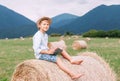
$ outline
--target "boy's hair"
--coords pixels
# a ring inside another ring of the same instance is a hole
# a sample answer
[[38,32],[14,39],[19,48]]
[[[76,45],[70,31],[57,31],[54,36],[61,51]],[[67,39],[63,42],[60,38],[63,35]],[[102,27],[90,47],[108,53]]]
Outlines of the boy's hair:
[[40,29],[38,26],[40,25],[42,21],[47,20],[50,25],[52,21],[51,18],[47,17],[43,17],[41,18],[37,21],[37,25],[38,29]]

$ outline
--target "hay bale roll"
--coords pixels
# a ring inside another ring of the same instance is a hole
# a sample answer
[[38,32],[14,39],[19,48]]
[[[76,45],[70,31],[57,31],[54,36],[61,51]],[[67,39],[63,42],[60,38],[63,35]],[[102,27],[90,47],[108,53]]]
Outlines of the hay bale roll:
[[76,40],[78,41],[74,41],[72,45],[72,48],[75,50],[86,49],[87,48],[87,44],[86,41],[82,40]]
[[[64,72],[60,69],[59,68],[55,63],[49,62],[42,60],[36,60],[32,59],[34,60],[27,60],[19,64],[18,65],[15,70],[12,77],[11,81],[73,81],[75,80],[71,80],[71,78]],[[89,52],[87,53],[83,53],[83,54],[79,56],[73,57],[75,61],[77,59],[82,59],[84,60],[82,64],[80,65],[73,65],[68,62],[68,61],[63,58],[62,59],[62,60],[66,66],[67,67],[72,71],[76,73],[84,73],[84,76],[83,76],[76,80],[79,81],[116,81],[115,75],[113,71],[110,68],[106,62],[94,53],[89,53]]]
[[60,48],[66,50],[67,47],[64,41],[62,40],[59,41],[51,42],[48,43],[48,47],[51,48]]
[[120,43],[120,40],[117,42]]
[[87,42],[91,41],[91,38],[88,37],[84,40]]

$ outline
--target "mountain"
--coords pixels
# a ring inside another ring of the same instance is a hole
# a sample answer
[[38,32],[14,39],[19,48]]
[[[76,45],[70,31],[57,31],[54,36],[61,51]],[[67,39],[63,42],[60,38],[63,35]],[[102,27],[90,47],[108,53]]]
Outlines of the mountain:
[[[81,16],[80,17],[72,14],[66,13],[61,14],[54,17],[52,19],[53,22],[52,23],[49,32],[48,30],[48,34],[54,33],[58,33],[63,34],[66,32],[71,32],[75,34],[81,34],[88,31],[92,29],[101,30],[106,30],[104,31],[116,29],[120,30],[120,15],[119,17],[120,11],[120,5],[114,5],[108,6],[104,5],[100,5],[87,13],[85,15]],[[1,5],[0,6],[0,38],[17,38],[22,36],[23,37],[30,36],[34,34],[37,30],[36,24],[32,21],[25,17],[7,8]]]
[[[50,28],[48,32],[50,34],[55,32],[55,33],[58,33],[59,29],[59,28],[63,27],[63,26],[68,24],[72,22],[78,18],[79,16],[67,13],[63,13],[63,14],[58,15],[52,18],[52,23]],[[56,32],[54,31],[58,31]]]
[[[75,19],[75,20],[69,23],[62,25],[62,27],[60,26],[58,26],[58,29],[53,29],[54,30],[50,32],[65,34],[63,33],[68,32],[72,32],[76,34],[81,34],[88,31],[92,29],[101,30],[105,30],[105,31],[109,30],[120,29],[120,21],[119,23],[120,19],[120,15],[119,17],[120,11],[120,5],[113,5],[109,6],[103,5],[101,5],[97,7],[90,11],[84,15]],[[60,24],[59,22],[58,25]],[[50,27],[52,28],[52,26]]]
[[[80,16],[72,15],[74,14],[64,13],[59,15],[58,15],[52,18],[52,22],[51,26],[54,28],[58,27],[62,27],[62,25],[64,25],[74,21],[75,19],[79,17]],[[59,24],[60,23],[62,24]]]
[[8,8],[1,5],[0,6],[0,38],[15,38],[29,36],[34,34],[37,29],[36,24],[32,21],[25,17],[9,9]]

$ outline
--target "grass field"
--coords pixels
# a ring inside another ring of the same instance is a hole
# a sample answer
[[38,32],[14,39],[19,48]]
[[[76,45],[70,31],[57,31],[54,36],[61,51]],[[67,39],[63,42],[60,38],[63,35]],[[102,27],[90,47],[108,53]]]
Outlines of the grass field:
[[[32,59],[34,59],[34,56],[32,46],[32,39],[30,38],[25,38],[24,40],[20,39],[7,39],[9,40],[1,39],[0,42],[0,81],[10,81],[12,74],[15,69],[16,65],[25,60]],[[75,55],[79,53],[80,52],[90,51],[91,52],[95,52],[104,59],[105,59],[106,62],[109,63],[110,67],[114,70],[117,75],[118,76],[117,81],[120,81],[120,39],[116,38],[111,38],[107,39],[103,38],[91,38],[91,41],[88,42],[88,47],[87,49],[79,50],[77,51],[73,50],[71,46],[74,40],[77,40],[73,37],[65,37],[64,39],[67,45],[67,50],[70,54],[71,55]],[[56,41],[60,39],[59,37],[51,37],[50,36],[49,41]],[[77,39],[86,39],[81,37],[80,37]]]

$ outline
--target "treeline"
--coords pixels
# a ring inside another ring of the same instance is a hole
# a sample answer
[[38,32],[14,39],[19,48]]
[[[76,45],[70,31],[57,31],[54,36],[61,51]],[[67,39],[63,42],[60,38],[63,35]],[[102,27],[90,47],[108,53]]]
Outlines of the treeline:
[[[98,30],[91,30],[82,34],[76,34],[78,35],[82,35],[84,37],[116,37],[116,38],[120,37],[120,30],[112,30],[108,31]],[[77,35],[71,32],[65,32],[63,35],[66,36],[68,36]],[[63,34],[53,33],[49,36],[55,37],[58,36],[63,36],[61,35]]]
[[[63,36],[71,36],[76,34],[73,34],[75,33],[70,32],[66,32],[64,33]],[[55,37],[60,36],[62,36],[62,35],[62,34],[57,33],[53,33],[49,36]]]
[[98,30],[91,30],[87,32],[82,34],[83,37],[120,37],[120,30],[112,30],[108,31]]

